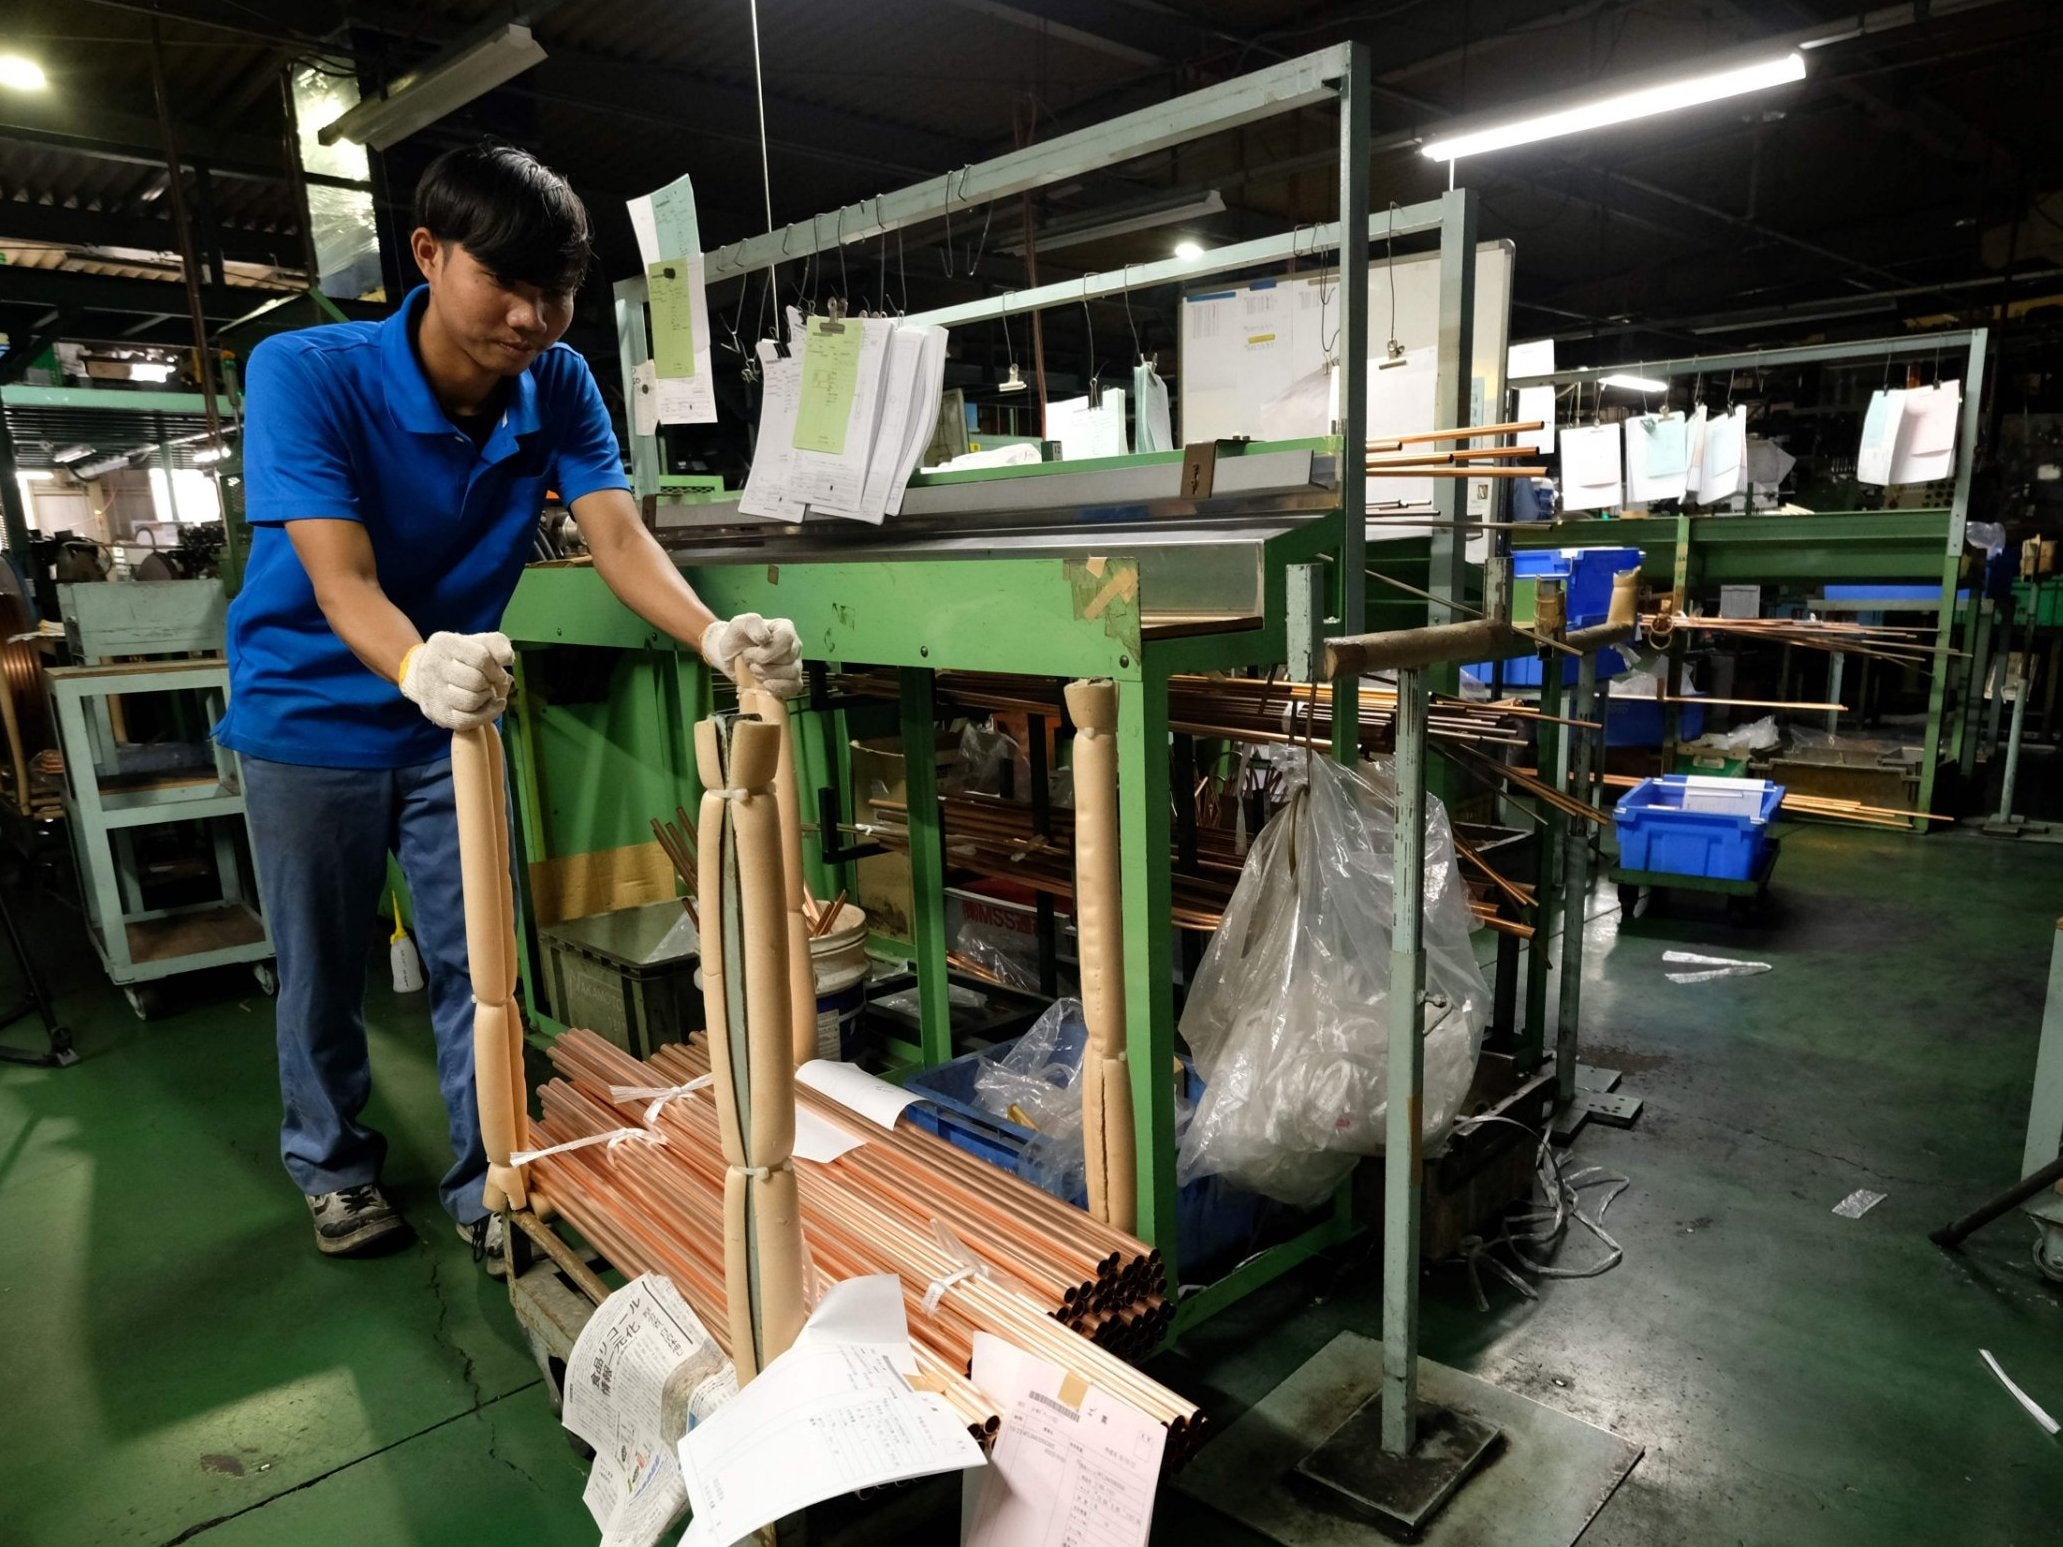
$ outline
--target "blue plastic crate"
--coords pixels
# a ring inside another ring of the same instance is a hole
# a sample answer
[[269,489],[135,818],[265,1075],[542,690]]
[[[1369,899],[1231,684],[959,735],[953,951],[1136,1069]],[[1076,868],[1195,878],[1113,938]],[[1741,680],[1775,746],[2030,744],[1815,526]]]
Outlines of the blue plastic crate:
[[[1572,548],[1519,551],[1513,554],[1513,579],[1558,579],[1563,582],[1566,628],[1589,628],[1608,621],[1613,579],[1625,569],[1638,569],[1642,563],[1641,549],[1629,547]],[[1508,687],[1538,687],[1541,683],[1541,664],[1536,653],[1519,653],[1505,660],[1502,681]],[[1625,669],[1615,653],[1608,651],[1600,655],[1599,676],[1602,681]],[[1463,668],[1487,685],[1492,679],[1493,663],[1485,662]],[[1575,683],[1579,664],[1574,656],[1562,656],[1564,684]]]
[[[976,1080],[982,1059],[1002,1059],[1016,1043],[1014,1039],[909,1077],[904,1088],[924,1098],[905,1109],[912,1122],[1015,1176],[1034,1131],[984,1110],[976,1101]],[[1282,1207],[1273,1201],[1233,1187],[1212,1175],[1181,1188],[1177,1194],[1176,1231],[1177,1262],[1185,1277],[1193,1281],[1234,1265],[1249,1253],[1263,1226]],[[1203,1084],[1185,1059],[1186,1094],[1192,1101],[1202,1094]],[[1064,1201],[1086,1208],[1086,1197],[1078,1194]]]
[[1781,806],[1785,787],[1763,780],[1731,779],[1689,775],[1668,775],[1644,780],[1620,800],[1614,812],[1619,842],[1620,869],[1720,879],[1746,880],[1755,876],[1770,839],[1769,827]]
[[[1665,706],[1652,698],[1628,696],[1602,699],[1599,704],[1605,725],[1605,746],[1610,747],[1661,747],[1666,729]],[[1704,732],[1707,710],[1700,704],[1679,704],[1679,742],[1697,740]]]
[[[1505,689],[1536,688],[1542,684],[1542,664],[1538,654],[1511,657],[1502,662],[1502,685]],[[1615,647],[1607,647],[1597,652],[1597,681],[1606,681],[1621,675],[1627,668],[1625,659]],[[1564,686],[1573,686],[1578,679],[1580,664],[1579,657],[1558,653]],[[1464,670],[1488,687],[1493,680],[1493,673],[1498,663],[1484,662],[1465,666]]]

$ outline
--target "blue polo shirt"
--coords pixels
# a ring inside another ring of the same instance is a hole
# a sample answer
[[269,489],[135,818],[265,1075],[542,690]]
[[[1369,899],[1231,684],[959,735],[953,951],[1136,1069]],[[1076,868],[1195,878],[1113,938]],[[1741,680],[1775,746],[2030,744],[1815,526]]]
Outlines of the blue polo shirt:
[[615,434],[591,372],[580,355],[561,343],[546,351],[510,384],[507,407],[482,446],[457,427],[437,404],[416,357],[411,332],[429,293],[419,286],[385,322],[324,326],[265,339],[248,359],[243,439],[246,514],[253,531],[244,584],[227,613],[231,706],[214,733],[221,744],[263,759],[304,765],[380,769],[427,763],[449,754],[450,738],[389,683],[360,663],[325,619],[284,525],[299,518],[360,521],[370,537],[381,589],[423,634],[495,630],[530,555],[543,493],[552,488],[568,504],[596,490],[628,487]]

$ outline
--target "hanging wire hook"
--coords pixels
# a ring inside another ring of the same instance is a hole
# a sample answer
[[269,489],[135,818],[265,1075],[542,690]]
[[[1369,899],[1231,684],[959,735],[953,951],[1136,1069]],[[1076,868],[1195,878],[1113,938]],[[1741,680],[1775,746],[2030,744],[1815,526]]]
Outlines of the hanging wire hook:
[[[984,256],[997,201],[991,200],[988,204],[979,240],[971,258],[966,272],[969,277],[973,277],[976,273],[980,260]],[[963,194],[965,190],[965,180],[963,176],[962,188]]]
[[834,230],[834,238],[840,260],[841,282],[841,301],[847,311],[851,311],[851,298],[846,261],[846,254],[842,231],[845,212],[845,205],[838,208]]
[[952,211],[954,171],[950,169],[945,175],[944,219],[945,224],[944,248],[941,256],[942,274],[949,279],[953,277],[952,254]]
[[1138,363],[1145,364],[1145,355],[1140,343],[1130,303],[1129,265],[1127,262],[1121,271],[1121,293],[1124,303],[1127,322]]
[[1092,315],[1090,310],[1088,290],[1088,279],[1084,277],[1082,299],[1087,337],[1087,393],[1091,408],[1095,406],[1100,378],[1096,368],[1096,354]]

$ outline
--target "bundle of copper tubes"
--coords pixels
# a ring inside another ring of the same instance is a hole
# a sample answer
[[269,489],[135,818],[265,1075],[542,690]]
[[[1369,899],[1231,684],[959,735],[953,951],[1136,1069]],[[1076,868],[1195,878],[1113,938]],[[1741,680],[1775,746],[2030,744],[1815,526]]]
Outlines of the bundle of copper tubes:
[[[963,1415],[977,1440],[992,1437],[1000,1421],[994,1405],[968,1379],[974,1333],[988,1332],[1059,1366],[1067,1375],[1132,1404],[1167,1427],[1166,1466],[1178,1466],[1201,1443],[1205,1427],[1194,1405],[1132,1368],[1123,1357],[1150,1353],[1172,1320],[1160,1260],[1145,1244],[908,1124],[885,1131],[800,1085],[797,1103],[866,1140],[832,1162],[797,1161],[805,1243],[814,1270],[832,1280],[887,1272],[899,1277],[922,1377]],[[560,1077],[542,1085],[530,1135],[538,1147],[634,1128],[645,1128],[659,1141],[590,1146],[529,1161],[531,1184],[623,1272],[664,1272],[717,1338],[724,1340],[723,1160],[714,1105],[703,1090],[658,1102],[617,1090],[679,1090],[709,1073],[707,1050],[698,1039],[641,1061],[590,1032],[574,1030],[556,1040],[549,1055]]]

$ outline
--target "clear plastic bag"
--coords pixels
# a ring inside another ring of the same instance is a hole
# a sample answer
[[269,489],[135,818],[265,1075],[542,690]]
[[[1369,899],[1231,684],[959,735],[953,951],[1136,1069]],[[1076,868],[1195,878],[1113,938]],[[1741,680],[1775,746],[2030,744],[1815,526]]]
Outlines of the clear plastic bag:
[[963,725],[954,761],[943,784],[948,794],[980,794],[1009,797],[1024,787],[1016,772],[1021,750],[1015,740],[992,722],[978,723],[970,721]]
[[[1359,1156],[1381,1153],[1384,1135],[1392,910],[1393,785],[1387,765],[1353,767],[1307,755],[1295,791],[1258,836],[1221,923],[1201,963],[1179,1026],[1206,1087],[1180,1149],[1180,1181],[1213,1174],[1293,1206],[1314,1207],[1346,1176]],[[1443,1140],[1471,1084],[1491,997],[1470,945],[1471,919],[1444,808],[1427,797],[1423,933],[1427,957],[1423,1106],[1427,1145]]]
[[[1019,1168],[1020,1177],[1054,1196],[1078,1204],[1086,1198],[1082,1103],[1078,1079],[1087,1033],[1081,1001],[1067,997],[1056,1001],[1002,1057],[984,1058],[976,1074],[976,1103],[993,1115],[1034,1129]],[[1185,1130],[1194,1108],[1178,1095],[1175,1114],[1178,1139]]]

